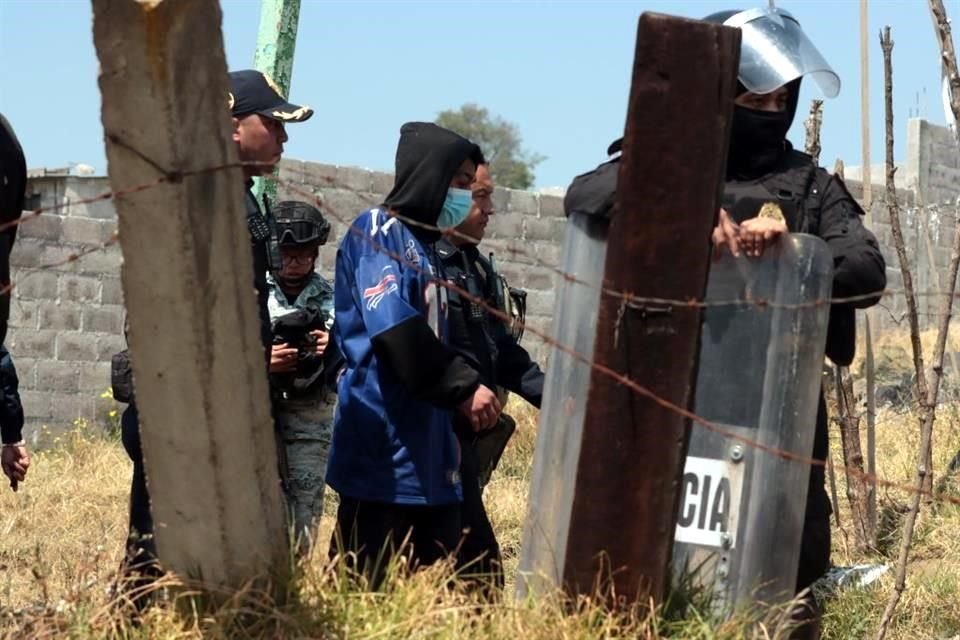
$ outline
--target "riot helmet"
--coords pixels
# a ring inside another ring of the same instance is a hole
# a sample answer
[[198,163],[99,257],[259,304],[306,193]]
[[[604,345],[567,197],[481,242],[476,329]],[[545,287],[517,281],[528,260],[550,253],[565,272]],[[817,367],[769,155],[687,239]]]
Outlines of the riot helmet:
[[278,244],[282,247],[306,247],[319,246],[325,244],[330,233],[331,225],[317,208],[305,202],[295,201],[284,201],[277,204],[274,209],[274,214]]
[[812,78],[826,97],[837,97],[840,87],[840,79],[802,30],[798,21],[786,10],[773,7],[718,12],[705,17],[705,21],[741,29],[741,45],[738,78],[747,91],[758,94],[766,94],[797,79],[808,76]]

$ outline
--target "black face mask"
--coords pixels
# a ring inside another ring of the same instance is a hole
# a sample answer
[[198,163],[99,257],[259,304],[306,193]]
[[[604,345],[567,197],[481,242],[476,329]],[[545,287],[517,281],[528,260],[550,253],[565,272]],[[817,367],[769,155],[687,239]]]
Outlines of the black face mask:
[[728,178],[756,178],[773,170],[786,150],[785,139],[793,119],[793,114],[788,110],[777,112],[763,111],[735,105],[733,117],[727,171]]

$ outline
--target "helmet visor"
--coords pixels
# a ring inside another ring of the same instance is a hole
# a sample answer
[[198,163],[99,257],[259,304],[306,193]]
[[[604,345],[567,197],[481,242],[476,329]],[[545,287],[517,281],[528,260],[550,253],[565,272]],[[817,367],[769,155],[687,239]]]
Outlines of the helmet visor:
[[327,234],[311,221],[305,220],[285,220],[276,222],[278,240],[280,245],[294,245],[323,244],[326,240]]
[[726,20],[725,25],[741,29],[742,35],[739,71],[739,80],[749,91],[759,94],[767,94],[786,84],[803,76],[811,76],[826,97],[834,97],[839,93],[840,79],[816,48],[803,32],[795,18],[786,11],[778,8],[757,8],[738,13]]

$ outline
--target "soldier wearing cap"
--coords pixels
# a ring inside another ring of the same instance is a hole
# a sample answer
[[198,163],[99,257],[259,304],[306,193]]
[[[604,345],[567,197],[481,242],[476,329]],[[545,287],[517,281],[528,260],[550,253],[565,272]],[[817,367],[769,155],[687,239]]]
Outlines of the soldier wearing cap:
[[274,214],[281,261],[267,277],[269,288],[268,308],[273,328],[273,343],[270,362],[271,384],[275,391],[275,413],[286,455],[287,500],[299,552],[307,554],[315,543],[317,523],[323,509],[324,479],[333,426],[333,413],[336,401],[335,381],[337,369],[336,348],[330,346],[329,334],[334,322],[334,294],[332,285],[314,270],[319,247],[327,242],[331,226],[317,208],[305,202],[285,201],[276,205]]
[[[273,222],[267,205],[262,210],[252,191],[254,177],[270,174],[279,162],[287,139],[285,123],[302,122],[310,118],[314,112],[309,107],[290,104],[268,76],[256,70],[243,70],[230,73],[228,103],[232,117],[232,139],[236,144],[243,167],[246,217],[250,234],[254,269],[253,278],[257,296],[265,363],[269,362],[272,338],[267,302],[269,291],[266,274],[276,265],[279,269],[279,257],[269,250]],[[124,387],[129,405],[123,414],[121,422],[123,444],[134,464],[130,505],[130,529],[126,554],[121,573],[129,579],[136,604],[141,606],[147,603],[142,589],[136,589],[137,582],[150,581],[158,574],[155,543],[140,441],[137,409],[133,398],[131,381],[118,380],[117,371],[130,373],[129,363],[118,365],[115,357],[114,380],[115,398],[118,388]]]

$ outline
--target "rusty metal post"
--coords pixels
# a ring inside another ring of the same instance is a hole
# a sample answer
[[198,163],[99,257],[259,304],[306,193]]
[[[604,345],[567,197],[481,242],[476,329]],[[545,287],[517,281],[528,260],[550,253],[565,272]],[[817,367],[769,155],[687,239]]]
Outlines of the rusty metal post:
[[[728,128],[736,83],[740,34],[737,29],[646,12],[640,17],[618,190],[618,209],[609,225],[603,280],[609,288],[651,297],[698,300],[704,296],[710,259],[710,235],[718,213],[728,145]],[[588,394],[584,419],[541,429],[520,571],[561,582],[569,593],[590,593],[599,587],[627,601],[659,602],[666,585],[690,423],[687,419],[622,385],[607,374],[593,368],[587,387],[576,392]],[[654,309],[625,304],[621,297],[600,296],[593,362],[625,375],[675,405],[692,407],[702,313],[695,308]],[[584,314],[590,311],[578,308],[558,310],[562,314]]]

